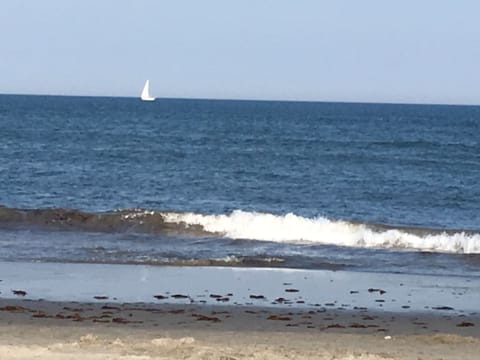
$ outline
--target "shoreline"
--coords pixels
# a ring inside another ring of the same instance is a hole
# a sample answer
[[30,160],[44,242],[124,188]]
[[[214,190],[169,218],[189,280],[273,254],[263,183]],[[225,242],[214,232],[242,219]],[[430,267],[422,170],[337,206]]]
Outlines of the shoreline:
[[480,291],[479,279],[471,278],[421,276],[393,274],[241,268],[161,267],[122,265],[32,263],[0,263],[0,359],[29,359],[33,357],[43,360],[90,359],[230,359],[280,359],[397,360],[477,359],[480,348],[480,313],[476,309]]
[[461,314],[475,313],[479,311],[477,302],[480,297],[480,279],[475,277],[442,276],[319,270],[284,269],[279,268],[187,267],[69,263],[0,262],[0,298],[9,299],[19,298],[34,300],[91,302],[96,301],[106,301],[120,303],[187,304],[220,305],[315,309],[320,308],[335,308],[341,310],[355,310],[362,309],[403,313],[408,312],[433,312]]

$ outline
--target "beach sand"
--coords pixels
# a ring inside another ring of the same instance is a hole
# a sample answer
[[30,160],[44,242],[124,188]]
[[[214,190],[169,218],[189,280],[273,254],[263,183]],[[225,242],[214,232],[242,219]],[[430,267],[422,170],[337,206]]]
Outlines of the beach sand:
[[56,302],[49,301],[4,299],[0,303],[0,359],[7,359],[239,359],[442,359],[478,359],[480,352],[480,319],[479,315],[399,314],[387,312],[371,312],[367,310],[309,309],[287,309],[279,310],[268,307],[139,304]]
[[401,359],[478,359],[480,355],[480,315],[477,311],[480,285],[476,279],[348,272],[258,269],[157,267],[74,264],[8,263],[0,263],[0,359],[223,359],[329,359],[346,360]]

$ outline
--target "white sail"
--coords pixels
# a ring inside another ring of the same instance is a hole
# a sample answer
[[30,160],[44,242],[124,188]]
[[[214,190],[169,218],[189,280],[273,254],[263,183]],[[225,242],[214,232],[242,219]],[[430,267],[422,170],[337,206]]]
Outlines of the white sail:
[[151,96],[150,97],[149,90],[149,80],[146,80],[143,90],[141,94],[141,100],[146,101],[151,101],[155,100],[155,98]]

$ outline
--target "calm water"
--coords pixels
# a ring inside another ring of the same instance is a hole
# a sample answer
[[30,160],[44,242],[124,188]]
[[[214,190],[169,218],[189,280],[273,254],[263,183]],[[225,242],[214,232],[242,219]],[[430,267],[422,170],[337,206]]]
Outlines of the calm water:
[[0,205],[0,260],[171,264],[321,268],[480,276],[480,107],[280,102],[189,100],[160,99],[150,104],[128,98],[17,96],[2,95],[0,101]]

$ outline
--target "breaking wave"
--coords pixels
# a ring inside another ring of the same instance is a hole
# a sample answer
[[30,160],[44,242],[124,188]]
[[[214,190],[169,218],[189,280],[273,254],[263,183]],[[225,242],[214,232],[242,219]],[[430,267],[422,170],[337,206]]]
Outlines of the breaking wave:
[[480,234],[468,231],[442,231],[430,229],[402,228],[397,228],[380,225],[366,224],[332,220],[323,217],[307,218],[292,214],[280,215],[236,210],[227,215],[206,215],[191,213],[163,213],[165,221],[180,223],[193,226],[201,226],[208,232],[220,233],[227,237],[235,239],[248,239],[281,242],[304,242],[355,247],[388,248],[400,248],[424,251],[459,253],[469,254],[480,253]]
[[283,215],[235,210],[229,214],[211,215],[187,212],[155,211],[140,209],[127,209],[98,213],[85,212],[71,209],[19,209],[0,206],[0,226],[44,227],[62,230],[105,232],[141,232],[196,236],[215,236],[239,239],[278,242],[309,243],[351,247],[409,249],[421,251],[472,254],[480,254],[480,233],[460,230],[442,230],[400,227],[335,220],[322,217],[306,218],[291,213]]
[[59,208],[29,209],[23,209],[11,208],[0,206],[0,224],[7,226],[37,227],[64,230],[103,232],[138,232],[143,233],[186,234],[197,236],[212,235],[205,232],[202,226],[197,226],[190,224],[187,226],[180,224],[166,222],[163,215],[159,212],[142,209],[124,209],[98,213],[86,212],[80,210]]

